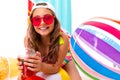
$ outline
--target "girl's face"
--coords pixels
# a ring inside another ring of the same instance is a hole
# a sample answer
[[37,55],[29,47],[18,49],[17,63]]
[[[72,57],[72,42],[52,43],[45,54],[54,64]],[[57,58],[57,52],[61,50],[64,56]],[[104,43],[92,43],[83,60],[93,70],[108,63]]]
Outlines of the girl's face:
[[32,23],[36,32],[42,36],[46,36],[50,34],[54,28],[54,17],[52,13],[49,9],[43,8],[38,8],[34,11],[31,21]]

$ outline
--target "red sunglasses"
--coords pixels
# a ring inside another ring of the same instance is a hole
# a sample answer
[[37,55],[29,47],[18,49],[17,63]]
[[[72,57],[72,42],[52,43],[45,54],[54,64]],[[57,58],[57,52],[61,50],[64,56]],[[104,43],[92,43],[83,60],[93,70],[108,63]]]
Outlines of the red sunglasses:
[[54,20],[54,16],[49,14],[45,15],[43,17],[37,16],[36,16],[31,19],[31,22],[34,27],[35,26],[39,26],[41,24],[42,18],[44,22],[44,23],[48,25],[52,23]]

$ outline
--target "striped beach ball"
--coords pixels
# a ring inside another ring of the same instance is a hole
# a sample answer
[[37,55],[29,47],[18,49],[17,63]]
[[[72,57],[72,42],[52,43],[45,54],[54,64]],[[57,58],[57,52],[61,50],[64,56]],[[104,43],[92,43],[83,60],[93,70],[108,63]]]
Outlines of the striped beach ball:
[[110,18],[100,17],[94,17],[96,18],[92,18],[84,22],[79,26],[77,27],[75,31],[72,35],[70,39],[72,55],[73,55],[73,58],[77,65],[80,71],[90,80],[120,80],[120,22],[116,20]]

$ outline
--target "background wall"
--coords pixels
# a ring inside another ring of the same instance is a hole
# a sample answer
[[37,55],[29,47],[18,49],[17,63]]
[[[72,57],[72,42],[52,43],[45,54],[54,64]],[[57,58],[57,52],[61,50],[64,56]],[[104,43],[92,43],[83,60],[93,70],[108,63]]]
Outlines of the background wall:
[[94,17],[106,17],[120,20],[120,9],[119,11],[120,7],[119,0],[71,0],[72,6],[72,34],[76,28],[77,27],[83,22],[88,19]]
[[[0,11],[1,9],[0,16],[0,35],[0,55],[16,57],[17,54],[22,47],[23,49],[23,37],[24,37],[27,26],[27,0],[1,0],[0,3]],[[120,20],[119,14],[120,16],[120,9],[119,11],[120,6],[119,4],[119,0],[71,0],[72,16],[72,34],[74,31],[81,23],[90,18],[98,16],[103,16],[112,18]]]
[[27,26],[27,3],[26,1],[28,0],[4,0],[0,1],[0,55],[16,57],[16,56],[19,51],[23,46],[23,37],[25,33],[25,30]]

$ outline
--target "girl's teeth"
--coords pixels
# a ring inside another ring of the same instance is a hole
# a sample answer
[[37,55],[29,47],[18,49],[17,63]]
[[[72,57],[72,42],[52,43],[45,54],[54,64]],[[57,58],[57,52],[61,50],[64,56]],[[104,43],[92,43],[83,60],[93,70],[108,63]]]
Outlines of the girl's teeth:
[[42,30],[48,29],[46,28],[39,28]]

